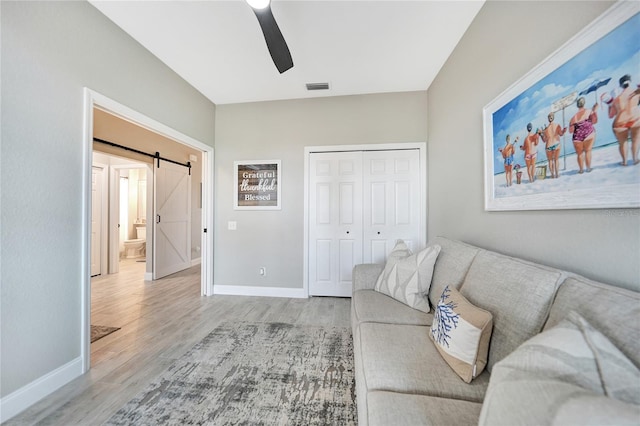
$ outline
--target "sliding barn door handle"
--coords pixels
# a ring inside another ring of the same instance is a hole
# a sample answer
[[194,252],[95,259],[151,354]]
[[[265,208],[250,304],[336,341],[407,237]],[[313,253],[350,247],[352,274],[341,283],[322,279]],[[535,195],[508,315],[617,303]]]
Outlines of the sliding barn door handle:
[[160,223],[161,221],[161,217],[158,213],[156,216],[156,223]]

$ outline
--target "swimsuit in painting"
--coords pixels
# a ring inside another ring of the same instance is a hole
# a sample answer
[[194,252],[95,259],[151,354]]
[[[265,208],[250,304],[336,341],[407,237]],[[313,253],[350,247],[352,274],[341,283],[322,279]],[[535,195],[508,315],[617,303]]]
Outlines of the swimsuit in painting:
[[614,127],[616,129],[630,129],[636,125],[636,123],[639,119],[636,118],[628,121],[624,123],[619,124]]
[[546,148],[547,151],[551,151],[552,152],[558,149],[560,144],[559,142],[555,144]]
[[509,166],[513,164],[514,157],[512,154],[504,159],[504,164],[505,166]]
[[537,152],[533,152],[535,153],[525,155],[525,159],[528,160],[532,160],[536,158],[537,154]]
[[573,142],[582,142],[590,136],[595,130],[590,117],[585,120],[575,123],[574,125]]

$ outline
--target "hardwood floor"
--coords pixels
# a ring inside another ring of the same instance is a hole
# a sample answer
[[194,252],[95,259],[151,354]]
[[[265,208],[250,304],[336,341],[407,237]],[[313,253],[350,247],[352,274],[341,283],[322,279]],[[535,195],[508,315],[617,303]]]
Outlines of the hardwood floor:
[[92,324],[121,327],[121,329],[91,344],[91,370],[60,389],[7,422],[6,425],[100,425],[145,387],[174,361],[203,338],[222,321],[280,322],[297,324],[349,326],[350,299],[321,297],[300,299],[230,296],[200,297],[200,265],[153,282],[143,280],[145,266],[144,262],[126,261],[120,264],[120,273],[92,279]]

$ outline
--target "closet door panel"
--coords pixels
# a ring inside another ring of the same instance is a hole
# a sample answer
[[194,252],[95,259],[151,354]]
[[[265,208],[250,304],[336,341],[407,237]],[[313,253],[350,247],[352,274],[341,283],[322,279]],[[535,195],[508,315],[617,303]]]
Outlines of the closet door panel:
[[352,270],[354,265],[363,261],[362,248],[362,152],[340,153],[315,153],[310,155],[309,228],[309,294],[321,296],[350,296],[352,289]]
[[363,152],[363,190],[364,208],[363,212],[364,262],[380,263],[384,261],[398,239],[403,239],[413,251],[418,250],[422,239],[420,233],[421,194],[420,189],[420,171],[419,150],[371,151]]
[[395,204],[394,208],[395,218],[395,226],[411,226],[411,186],[409,182],[403,181],[405,182],[395,182]]
[[370,258],[372,263],[385,263],[387,255],[393,247],[388,247],[387,248],[388,244],[386,240],[372,240],[370,248],[370,254],[364,258]]
[[352,271],[355,264],[355,257],[356,253],[360,252],[361,248],[356,246],[361,246],[361,243],[353,240],[347,240],[343,239],[338,243],[340,244],[339,253],[339,280],[340,284],[351,285],[352,281]]
[[317,266],[315,269],[316,273],[315,280],[320,283],[330,283],[331,279],[331,251],[332,240],[319,240],[316,241],[316,248],[315,263]]

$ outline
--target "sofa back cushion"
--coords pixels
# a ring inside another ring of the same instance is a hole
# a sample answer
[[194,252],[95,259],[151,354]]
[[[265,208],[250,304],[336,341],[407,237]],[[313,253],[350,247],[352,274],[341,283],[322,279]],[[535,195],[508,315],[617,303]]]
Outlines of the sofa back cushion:
[[437,305],[445,287],[449,286],[458,290],[462,284],[472,262],[476,255],[481,249],[472,246],[459,241],[450,240],[443,237],[437,237],[432,243],[441,247],[434,269],[429,294],[429,300],[432,307]]
[[[572,311],[559,324],[533,337],[500,362],[494,366],[479,421],[479,425],[524,425],[609,424],[614,425],[637,424],[640,417],[640,387],[640,371],[602,334],[576,312]],[[603,416],[603,410],[610,417]]]
[[633,362],[636,367],[640,368],[640,293],[596,282],[577,276],[571,276],[560,286],[544,329],[546,330],[553,327],[564,319],[568,312],[575,311],[587,320],[592,326],[600,331],[627,357]]
[[562,271],[492,252],[482,250],[474,259],[460,291],[471,303],[490,312],[493,316],[493,330],[489,350],[487,370],[491,371],[493,365],[515,350],[521,344],[542,330],[549,313],[550,307],[558,287],[565,277]]

